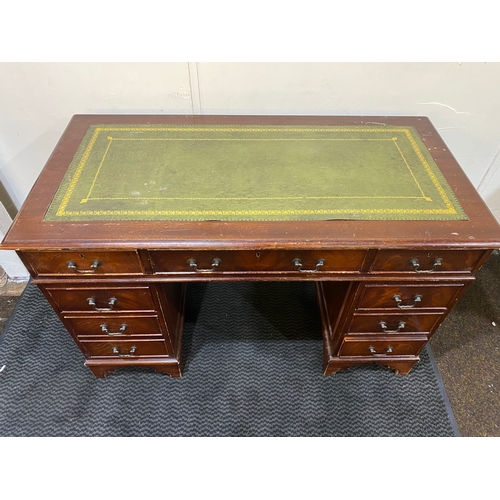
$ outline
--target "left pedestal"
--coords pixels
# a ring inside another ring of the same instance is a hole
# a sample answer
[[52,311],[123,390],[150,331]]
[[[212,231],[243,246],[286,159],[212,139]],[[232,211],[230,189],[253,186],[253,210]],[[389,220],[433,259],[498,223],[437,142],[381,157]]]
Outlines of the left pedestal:
[[85,364],[96,377],[105,377],[111,370],[131,366],[148,367],[175,377],[181,376],[181,351],[186,287],[185,283],[107,282],[99,282],[70,284],[66,282],[37,284],[51,304],[86,358]]

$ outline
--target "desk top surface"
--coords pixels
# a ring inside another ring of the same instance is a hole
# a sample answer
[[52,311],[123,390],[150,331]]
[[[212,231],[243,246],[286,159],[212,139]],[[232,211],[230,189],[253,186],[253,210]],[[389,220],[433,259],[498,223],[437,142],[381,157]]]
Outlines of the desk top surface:
[[27,249],[94,248],[299,248],[412,247],[431,246],[496,248],[500,246],[500,228],[429,120],[423,117],[230,116],[132,115],[74,115],[2,244],[3,248]]

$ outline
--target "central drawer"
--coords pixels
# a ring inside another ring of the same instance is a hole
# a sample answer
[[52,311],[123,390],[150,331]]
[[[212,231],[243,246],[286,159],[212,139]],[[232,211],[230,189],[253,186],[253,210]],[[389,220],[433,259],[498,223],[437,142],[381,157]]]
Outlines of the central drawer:
[[159,251],[149,251],[154,274],[178,273],[195,275],[200,274],[205,274],[259,272],[287,272],[295,274],[333,272],[340,273],[361,272],[366,255],[366,250],[355,250],[323,251],[315,250],[305,251],[273,250],[237,251],[233,250],[215,251]]
[[114,314],[127,311],[148,312],[155,312],[155,307],[150,286],[133,286],[83,287],[69,287],[47,286],[46,289],[52,298],[59,311],[63,313],[79,312],[92,313],[105,313]]

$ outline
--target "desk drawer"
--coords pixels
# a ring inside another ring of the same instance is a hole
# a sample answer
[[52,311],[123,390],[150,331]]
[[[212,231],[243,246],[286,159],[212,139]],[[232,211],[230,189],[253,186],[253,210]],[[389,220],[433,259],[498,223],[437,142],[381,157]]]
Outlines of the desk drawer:
[[427,337],[412,338],[402,337],[395,337],[390,339],[384,338],[345,338],[339,352],[339,357],[372,357],[375,359],[387,358],[401,356],[417,356],[425,345],[427,341]]
[[66,322],[70,324],[72,330],[76,336],[80,339],[87,337],[119,337],[142,336],[161,336],[162,334],[157,316],[137,316],[87,315],[77,316],[65,317]]
[[36,275],[41,276],[62,276],[62,275],[87,277],[91,276],[110,275],[137,274],[143,274],[144,271],[137,253],[133,251],[118,251],[114,252],[104,251],[82,250],[84,251],[67,251],[53,252],[49,251],[37,252],[22,252],[22,254],[30,264]]
[[103,357],[124,358],[126,359],[147,356],[168,356],[164,341],[158,340],[131,339],[129,340],[103,341],[97,341],[79,340],[86,354],[95,357]]
[[118,286],[102,287],[67,287],[47,286],[46,289],[53,299],[59,311],[63,313],[77,312],[114,314],[126,311],[149,312],[155,312],[155,308],[151,289],[147,286],[126,286],[122,287]]
[[458,293],[462,291],[464,286],[462,283],[452,284],[426,284],[399,284],[395,285],[371,284],[365,284],[358,302],[357,309],[373,309],[384,308],[397,310],[416,310],[424,308],[436,308],[445,309],[454,301]]
[[233,273],[258,272],[287,272],[295,274],[305,273],[340,272],[360,272],[366,255],[366,250],[310,251],[266,250],[257,251],[150,251],[154,274],[173,273],[188,273],[193,275],[206,273],[215,274],[228,272]]
[[446,272],[471,272],[479,261],[483,254],[483,250],[410,250],[381,250],[377,253],[371,268],[371,272],[406,272],[412,274],[438,274]]
[[347,329],[348,335],[381,334],[399,335],[404,334],[420,334],[423,332],[428,333],[433,332],[435,326],[443,317],[444,313],[410,314],[404,314],[378,313],[376,314],[354,314],[351,322]]

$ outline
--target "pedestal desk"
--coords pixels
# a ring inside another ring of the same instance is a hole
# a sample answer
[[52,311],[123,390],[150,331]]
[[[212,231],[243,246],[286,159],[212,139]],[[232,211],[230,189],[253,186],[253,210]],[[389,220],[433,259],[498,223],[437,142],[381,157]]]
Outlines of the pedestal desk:
[[120,367],[143,366],[180,377],[184,303],[188,282],[205,281],[311,280],[315,282],[324,341],[323,371],[326,376],[354,365],[373,363],[384,364],[403,376],[418,362],[421,350],[455,304],[493,249],[500,247],[500,228],[427,117],[189,116],[135,115],[74,115],[0,247],[15,250],[81,350],[87,367],[99,378]]

